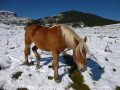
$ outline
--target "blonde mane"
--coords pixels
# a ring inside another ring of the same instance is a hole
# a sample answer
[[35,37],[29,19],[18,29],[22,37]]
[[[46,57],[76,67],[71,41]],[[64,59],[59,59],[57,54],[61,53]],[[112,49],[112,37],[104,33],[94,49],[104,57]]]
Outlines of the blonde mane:
[[72,29],[64,25],[61,25],[62,33],[62,34],[65,39],[66,44],[72,49],[74,49],[75,47],[75,40],[74,42],[75,38],[79,43],[76,48],[76,55],[77,54],[81,53],[82,54],[83,47],[85,50],[87,54],[89,50],[88,47],[83,39],[78,36]]

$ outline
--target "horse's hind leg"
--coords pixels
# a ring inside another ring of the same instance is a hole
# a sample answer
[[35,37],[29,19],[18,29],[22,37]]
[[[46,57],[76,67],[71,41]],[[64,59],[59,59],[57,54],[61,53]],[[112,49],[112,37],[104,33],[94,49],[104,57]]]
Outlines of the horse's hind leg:
[[35,55],[37,63],[37,66],[36,66],[38,70],[41,66],[40,65],[40,56],[37,51],[37,49],[38,49],[35,45],[32,49]]
[[24,49],[25,57],[25,65],[29,66],[28,61],[28,55],[30,55],[30,44],[25,44],[25,51]]

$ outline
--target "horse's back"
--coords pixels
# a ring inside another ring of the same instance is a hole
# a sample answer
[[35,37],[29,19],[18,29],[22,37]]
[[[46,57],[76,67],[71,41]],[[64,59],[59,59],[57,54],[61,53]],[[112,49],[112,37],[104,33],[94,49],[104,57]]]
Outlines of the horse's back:
[[27,30],[26,31],[26,36],[25,37],[29,40],[27,41],[34,42],[37,47],[43,50],[52,51],[50,50],[57,49],[63,47],[62,44],[64,44],[64,41],[62,37],[61,30],[60,26],[55,26],[51,28],[39,26],[39,25],[34,24],[30,26],[29,26]]
[[41,49],[43,50],[52,51],[53,49],[54,47],[54,49],[59,47],[57,47],[59,43],[59,33],[60,35],[59,31],[60,32],[57,27],[47,28],[49,27],[42,27],[38,29],[37,29],[35,33],[32,35],[32,39],[36,46]]

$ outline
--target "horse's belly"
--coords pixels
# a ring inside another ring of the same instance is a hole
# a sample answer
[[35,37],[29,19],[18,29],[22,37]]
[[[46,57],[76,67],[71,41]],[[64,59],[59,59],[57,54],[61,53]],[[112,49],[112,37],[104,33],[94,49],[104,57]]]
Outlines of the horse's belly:
[[49,48],[38,46],[39,49],[47,51],[51,51]]

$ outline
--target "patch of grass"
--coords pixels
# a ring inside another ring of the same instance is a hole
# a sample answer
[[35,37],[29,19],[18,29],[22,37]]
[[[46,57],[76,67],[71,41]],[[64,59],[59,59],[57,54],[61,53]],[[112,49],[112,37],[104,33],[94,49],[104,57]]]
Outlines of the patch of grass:
[[90,90],[88,86],[84,84],[78,85],[74,83],[72,83],[71,86],[76,90]]
[[26,88],[19,88],[16,90],[29,90]]
[[116,90],[120,90],[120,86],[118,86],[117,85]]
[[14,49],[16,47],[12,47],[9,49]]
[[75,70],[70,74],[70,77],[73,81],[74,82],[79,85],[80,84],[84,83],[83,82],[83,77],[80,72],[81,71]]
[[76,90],[90,90],[88,86],[82,83],[84,83],[84,78],[81,74],[79,70],[77,69],[77,65],[74,63],[73,58],[72,56],[68,55],[64,55],[63,58],[65,59],[65,63],[71,66],[71,68],[69,68],[69,73],[70,73],[69,77],[72,79],[73,83],[72,82],[70,86]]
[[107,36],[105,36],[105,35],[103,36],[99,36],[97,37],[102,39]]
[[117,69],[113,68],[113,71],[116,72],[116,70]]
[[23,72],[18,72],[14,75],[13,76],[12,78],[18,79],[21,75]]
[[110,37],[108,38],[112,38],[113,39],[118,37],[116,37],[108,36]]
[[48,76],[48,79],[51,80],[54,78],[52,76]]
[[78,89],[79,90],[79,86],[74,83],[71,83],[71,87],[72,87],[77,90]]
[[109,58],[105,57],[105,60],[108,61],[108,59]]
[[71,69],[71,67],[67,68],[67,71],[70,71]]
[[67,51],[63,51],[62,53],[64,56],[68,56],[70,55],[65,52]]

